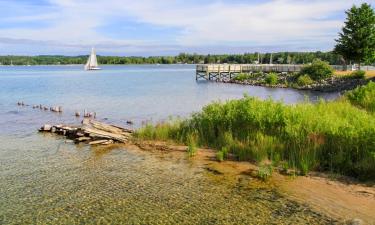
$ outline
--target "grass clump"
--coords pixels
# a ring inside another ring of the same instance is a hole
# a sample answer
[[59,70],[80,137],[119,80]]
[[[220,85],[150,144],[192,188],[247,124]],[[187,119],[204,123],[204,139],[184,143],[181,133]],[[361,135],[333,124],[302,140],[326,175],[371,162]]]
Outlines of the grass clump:
[[372,112],[375,112],[375,83],[371,81],[365,86],[358,87],[352,91],[349,92],[345,95],[348,100],[353,104]]
[[[194,149],[194,144],[219,150],[216,158],[220,161],[226,159],[225,152],[230,152],[232,156],[238,160],[245,160],[255,162],[269,161],[273,166],[286,165],[291,170],[303,175],[312,170],[327,171],[351,176],[363,179],[375,179],[375,117],[370,111],[375,110],[375,83],[370,82],[367,86],[355,90],[347,94],[345,98],[330,102],[322,101],[315,104],[307,102],[294,105],[288,105],[270,100],[260,100],[256,98],[246,96],[238,100],[231,100],[224,103],[216,102],[204,107],[201,112],[193,114],[191,118],[181,121],[177,125],[172,123],[167,125],[172,127],[167,129],[162,126],[144,129],[145,136],[169,138],[191,145],[190,149]],[[370,110],[368,111],[358,108],[357,105]],[[160,133],[152,129],[161,129]]]
[[195,134],[190,134],[188,137],[188,145],[187,152],[189,157],[194,157],[197,153],[197,144],[196,140],[197,138]]
[[268,179],[272,176],[273,170],[273,169],[272,165],[261,165],[258,169],[257,173],[257,177],[262,180],[265,181],[270,180]]
[[334,71],[329,64],[323,61],[318,59],[319,60],[314,60],[312,64],[310,65],[305,66],[301,69],[300,74],[303,75],[307,74],[312,79],[315,81],[317,81],[328,78],[332,76]]
[[216,153],[216,157],[219,162],[225,161],[224,160],[227,158],[228,154],[228,149],[227,147],[223,147],[221,150]]
[[276,85],[278,82],[278,75],[275,73],[268,73],[270,74],[266,75],[265,79],[265,83],[269,85]]
[[141,128],[136,131],[134,135],[137,139],[138,138],[146,140],[156,140],[165,141],[173,139],[176,139],[178,131],[179,131],[180,121],[173,121],[173,120],[166,123],[159,123],[155,125],[149,124],[148,124]]
[[314,82],[310,77],[309,75],[305,74],[306,75],[299,76],[297,80],[297,85],[301,87],[307,86],[313,84]]

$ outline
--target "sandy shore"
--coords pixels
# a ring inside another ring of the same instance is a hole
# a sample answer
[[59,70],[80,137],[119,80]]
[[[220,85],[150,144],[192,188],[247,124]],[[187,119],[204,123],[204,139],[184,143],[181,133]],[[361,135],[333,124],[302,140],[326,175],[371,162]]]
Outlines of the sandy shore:
[[[375,184],[369,184],[359,183],[347,178],[340,179],[331,177],[325,174],[317,173],[311,173],[307,176],[290,177],[274,172],[271,179],[265,183],[280,190],[280,193],[302,204],[306,204],[317,211],[325,214],[340,221],[346,222],[354,219],[358,219],[364,223],[361,224],[375,224]],[[208,149],[200,149],[194,159],[198,165],[203,165],[209,170],[215,173],[231,176],[253,176],[258,167],[254,164],[247,162],[228,161],[220,162],[216,161],[215,151]],[[158,141],[138,141],[126,147],[134,149],[152,151],[185,152],[187,148],[186,146],[180,146]]]

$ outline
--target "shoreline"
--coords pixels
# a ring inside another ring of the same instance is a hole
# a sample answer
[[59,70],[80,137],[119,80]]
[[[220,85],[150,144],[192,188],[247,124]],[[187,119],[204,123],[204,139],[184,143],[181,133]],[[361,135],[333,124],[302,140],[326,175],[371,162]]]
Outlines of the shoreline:
[[[255,179],[268,187],[277,189],[284,196],[301,204],[306,204],[310,207],[318,212],[329,216],[341,222],[350,224],[351,221],[358,219],[365,224],[371,224],[375,219],[375,215],[372,210],[375,208],[375,185],[372,183],[365,183],[359,182],[351,178],[343,176],[336,178],[327,173],[311,172],[305,176],[291,176],[282,174],[276,169],[268,181],[262,181],[253,174],[260,168],[256,164],[249,162],[228,160],[220,162],[216,160],[215,151],[211,149],[199,148],[196,155],[192,157],[192,161],[199,161],[204,163],[206,170],[217,176],[225,175],[234,176],[248,176]],[[176,152],[182,153],[187,155],[187,150],[188,146],[174,144],[169,142],[157,141],[144,141],[138,139],[123,146],[126,148],[136,149],[149,152],[156,151],[160,151],[169,154]]]
[[303,90],[329,93],[338,92],[342,92],[352,90],[360,86],[366,85],[371,81],[375,81],[375,78],[361,79],[352,79],[340,77],[334,77],[318,82],[313,84],[304,86],[298,86],[293,83],[291,85],[287,84],[282,84],[284,83],[273,85],[267,84],[262,80],[254,80],[240,81],[236,80],[222,81],[217,81],[215,82],[234,84],[254,86],[273,88],[288,88],[296,90]]

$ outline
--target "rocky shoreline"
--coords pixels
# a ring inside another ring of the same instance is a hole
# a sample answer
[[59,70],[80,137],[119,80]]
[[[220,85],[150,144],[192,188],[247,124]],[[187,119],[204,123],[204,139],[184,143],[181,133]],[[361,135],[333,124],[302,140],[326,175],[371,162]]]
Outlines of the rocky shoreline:
[[307,90],[323,92],[340,92],[354,89],[359,86],[365,85],[372,80],[375,81],[375,78],[369,79],[347,78],[345,77],[331,77],[314,83],[309,85],[301,86],[298,85],[294,76],[289,74],[279,74],[278,79],[278,83],[274,85],[266,84],[266,76],[262,76],[245,80],[238,80],[234,79],[230,80],[219,80],[218,82],[239,84],[244,85],[259,86],[275,88],[291,88],[301,90]]

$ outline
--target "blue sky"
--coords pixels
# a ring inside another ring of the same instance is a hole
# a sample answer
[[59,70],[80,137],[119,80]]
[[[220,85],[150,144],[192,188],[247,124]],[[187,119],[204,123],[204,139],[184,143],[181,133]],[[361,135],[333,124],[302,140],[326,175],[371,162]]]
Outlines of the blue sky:
[[[25,55],[56,54],[72,55],[85,54],[90,50],[91,46],[96,46],[98,54],[107,55],[175,55],[181,52],[212,53],[240,53],[258,51],[264,52],[287,51],[327,51],[333,48],[335,39],[343,24],[345,16],[344,11],[354,4],[360,4],[365,1],[352,0],[187,0],[0,0],[0,55],[12,54]],[[375,5],[375,0],[368,0],[364,2]]]

